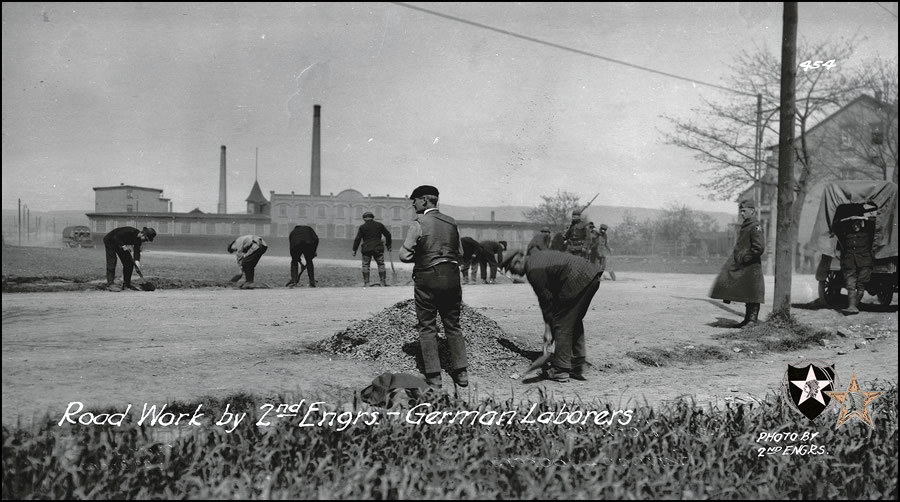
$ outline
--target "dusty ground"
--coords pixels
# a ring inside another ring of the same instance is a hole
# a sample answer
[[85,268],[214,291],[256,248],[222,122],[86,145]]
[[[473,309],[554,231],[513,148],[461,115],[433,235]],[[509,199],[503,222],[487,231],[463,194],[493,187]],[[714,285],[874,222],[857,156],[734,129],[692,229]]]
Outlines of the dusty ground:
[[[247,291],[215,288],[113,293],[101,291],[2,294],[3,424],[29,423],[45,412],[58,419],[70,401],[83,401],[88,407],[136,405],[226,396],[241,391],[267,396],[289,393],[299,398],[320,395],[344,396],[367,385],[382,370],[375,365],[311,352],[306,346],[412,296],[412,286],[384,288],[276,288]],[[753,401],[779,389],[787,364],[812,359],[836,363],[838,376],[846,387],[853,370],[863,387],[876,378],[896,383],[898,376],[896,296],[890,307],[846,317],[833,310],[793,309],[798,320],[833,333],[825,343],[793,353],[736,351],[735,330],[713,327],[742,318],[743,304],[726,305],[706,298],[713,275],[618,273],[618,281],[603,281],[587,316],[588,382],[526,383],[509,375],[521,374],[531,363],[526,357],[507,371],[490,374],[471,373],[468,392],[505,398],[538,399],[539,388],[559,397],[599,398],[621,408],[646,401],[653,404],[688,394],[700,401]],[[465,285],[463,301],[500,325],[504,331],[537,347],[543,327],[535,296],[528,284]],[[625,353],[654,348],[680,349],[706,345],[720,348],[733,357],[727,361],[680,363],[663,367],[647,367]],[[812,301],[817,294],[813,276],[794,276],[792,301],[796,304]],[[770,313],[774,280],[767,276],[767,300],[760,317]],[[445,390],[454,390],[445,374]]]

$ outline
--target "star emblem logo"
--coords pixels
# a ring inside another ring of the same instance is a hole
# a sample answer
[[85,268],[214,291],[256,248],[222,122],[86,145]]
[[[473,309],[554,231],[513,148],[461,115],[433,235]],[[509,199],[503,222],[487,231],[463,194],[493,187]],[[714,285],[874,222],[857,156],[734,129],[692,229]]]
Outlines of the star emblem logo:
[[785,404],[809,419],[814,420],[831,404],[832,398],[823,392],[837,389],[834,365],[818,361],[806,361],[797,366],[789,365],[782,382],[783,393]]
[[842,404],[840,412],[835,428],[837,429],[849,420],[854,419],[860,420],[872,428],[874,428],[868,406],[870,404],[883,394],[883,392],[865,392],[861,391],[854,371],[848,388],[846,392],[828,391],[824,392]]

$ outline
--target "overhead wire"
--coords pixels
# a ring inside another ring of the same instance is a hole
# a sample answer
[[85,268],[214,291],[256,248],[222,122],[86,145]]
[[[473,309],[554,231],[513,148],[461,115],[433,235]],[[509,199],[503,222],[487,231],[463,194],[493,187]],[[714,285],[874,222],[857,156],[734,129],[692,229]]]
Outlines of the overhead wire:
[[574,53],[610,62],[680,80],[729,92],[747,96],[755,97],[755,94],[697,80],[616,59],[558,44],[472,21],[401,2],[391,2],[396,5],[462,23],[547,46]]

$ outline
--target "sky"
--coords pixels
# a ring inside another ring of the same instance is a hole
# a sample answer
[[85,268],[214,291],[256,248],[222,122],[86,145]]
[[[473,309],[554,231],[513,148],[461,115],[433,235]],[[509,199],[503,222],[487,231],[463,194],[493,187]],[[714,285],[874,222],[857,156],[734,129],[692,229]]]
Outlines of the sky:
[[[404,196],[423,183],[439,187],[442,203],[459,206],[536,206],[559,190],[574,193],[586,202],[599,193],[595,204],[659,209],[675,203],[697,210],[735,212],[735,202],[710,200],[700,184],[699,163],[690,152],[664,143],[665,116],[689,118],[702,99],[719,97],[731,63],[741,51],[761,46],[780,54],[783,3],[251,3],[2,3],[2,208],[15,209],[20,201],[37,211],[94,209],[94,188],[122,184],[161,189],[176,210],[216,212],[219,196],[220,148],[226,146],[227,212],[242,213],[255,179],[264,192],[309,194],[314,104],[321,105],[321,188],[323,195],[353,188],[367,195]],[[798,37],[813,41],[863,34],[853,63],[898,56],[897,2],[799,3]]]

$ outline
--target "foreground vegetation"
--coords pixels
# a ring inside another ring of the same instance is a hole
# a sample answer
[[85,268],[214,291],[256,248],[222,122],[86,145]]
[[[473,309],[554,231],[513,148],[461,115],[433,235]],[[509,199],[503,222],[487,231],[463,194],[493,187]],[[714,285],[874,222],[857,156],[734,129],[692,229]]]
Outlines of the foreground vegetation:
[[[898,463],[897,390],[894,383],[870,407],[874,429],[854,419],[835,431],[836,412],[832,407],[813,422],[782,406],[779,397],[768,396],[763,403],[699,407],[688,401],[636,409],[628,421],[620,412],[610,426],[565,419],[564,412],[615,411],[605,403],[561,402],[544,395],[531,417],[544,412],[562,425],[522,421],[530,407],[486,399],[468,402],[445,396],[432,400],[435,411],[517,411],[516,417],[505,422],[449,424],[409,423],[403,419],[416,401],[387,410],[349,403],[323,406],[355,416],[379,410],[382,419],[370,424],[297,426],[301,423],[315,423],[321,413],[303,402],[296,418],[276,419],[274,411],[265,417],[270,426],[257,426],[259,404],[246,396],[234,396],[230,411],[244,410],[252,415],[230,433],[226,427],[209,424],[182,428],[179,439],[158,440],[160,427],[127,423],[120,426],[59,426],[52,421],[35,430],[3,428],[3,498],[111,498],[134,499],[159,498],[465,499],[702,498],[802,499],[849,498],[897,500]],[[798,433],[792,440],[758,441],[761,433]],[[190,414],[196,403],[177,405]],[[399,411],[399,418],[387,418],[386,411]],[[819,433],[811,440],[802,440],[803,434]],[[211,416],[220,416],[221,401]]]

